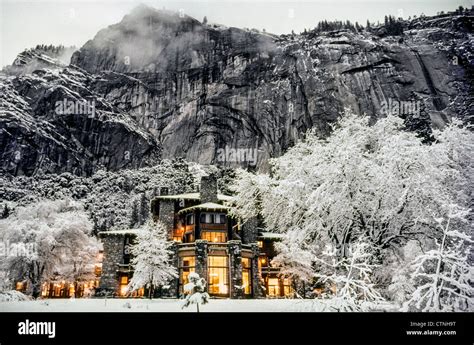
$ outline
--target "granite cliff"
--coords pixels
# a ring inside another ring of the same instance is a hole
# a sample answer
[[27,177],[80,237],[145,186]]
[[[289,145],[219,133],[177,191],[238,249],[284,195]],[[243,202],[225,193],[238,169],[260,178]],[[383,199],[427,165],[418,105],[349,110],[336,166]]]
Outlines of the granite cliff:
[[[386,34],[382,27],[362,30],[311,31],[296,35],[275,35],[257,31],[202,23],[190,17],[140,6],[118,23],[104,29],[73,54],[68,65],[36,51],[20,54],[15,63],[0,74],[0,120],[1,172],[16,175],[32,175],[39,171],[56,173],[68,171],[78,175],[89,175],[101,168],[115,170],[152,165],[161,159],[179,156],[198,163],[249,166],[249,162],[218,162],[218,149],[257,149],[257,168],[265,169],[268,158],[280,156],[312,127],[323,136],[330,134],[331,126],[347,107],[360,114],[366,114],[375,120],[393,110],[406,119],[407,130],[415,130],[428,139],[431,128],[442,126],[454,116],[471,122],[472,106],[472,75],[474,64],[472,24],[473,12],[422,18],[403,22],[404,34],[395,36]],[[94,104],[94,111],[57,112],[57,101]],[[391,107],[404,102],[417,105],[416,112],[404,112],[402,107]]]

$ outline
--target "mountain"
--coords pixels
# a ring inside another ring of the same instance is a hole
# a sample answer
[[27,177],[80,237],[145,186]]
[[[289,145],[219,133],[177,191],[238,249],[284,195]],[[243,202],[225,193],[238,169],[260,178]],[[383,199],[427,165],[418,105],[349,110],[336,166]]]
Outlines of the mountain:
[[[406,121],[407,129],[417,131],[429,140],[431,128],[442,126],[454,116],[471,121],[473,88],[472,81],[474,63],[472,22],[473,12],[454,13],[399,22],[405,33],[392,36],[385,25],[368,29],[322,31],[314,30],[297,35],[275,35],[257,31],[202,23],[193,18],[140,5],[119,23],[105,28],[72,55],[70,64],[66,66],[35,51],[21,54],[21,63],[0,73],[0,120],[1,172],[16,175],[32,175],[38,172],[71,172],[77,175],[89,175],[100,169],[116,170],[152,165],[161,159],[179,156],[198,163],[249,166],[249,162],[219,162],[219,149],[257,149],[257,169],[266,169],[268,158],[280,156],[312,128],[323,136],[330,134],[331,126],[346,107],[359,114],[367,114],[374,120],[396,110]],[[91,106],[88,111],[58,111],[58,105],[70,103]],[[416,105],[415,111],[404,112],[403,104]]]

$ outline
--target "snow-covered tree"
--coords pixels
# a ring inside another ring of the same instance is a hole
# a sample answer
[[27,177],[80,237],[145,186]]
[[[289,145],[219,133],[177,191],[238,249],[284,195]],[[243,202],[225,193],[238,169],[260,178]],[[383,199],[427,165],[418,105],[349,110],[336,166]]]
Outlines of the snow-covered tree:
[[66,199],[53,201],[46,200],[24,207],[19,207],[8,218],[0,220],[0,238],[11,246],[20,244],[26,249],[14,255],[9,255],[2,263],[2,269],[6,271],[12,283],[16,281],[27,281],[28,290],[35,298],[39,296],[42,283],[50,280],[57,279],[63,280],[70,279],[78,280],[87,279],[93,271],[96,258],[99,248],[98,241],[90,235],[92,228],[92,224],[89,220],[80,203]]
[[467,234],[452,228],[452,220],[457,218],[465,221],[468,214],[467,210],[455,210],[451,206],[451,212],[447,219],[439,218],[436,221],[443,233],[441,241],[437,241],[435,249],[430,250],[416,258],[412,264],[411,282],[416,288],[411,297],[404,305],[404,310],[429,311],[474,311],[474,266],[468,261],[473,241]]
[[132,246],[131,251],[132,257],[132,265],[134,269],[134,273],[128,287],[131,292],[146,286],[149,290],[149,297],[152,298],[154,288],[163,285],[171,279],[177,276],[176,268],[171,264],[171,256],[173,253],[170,249],[172,242],[167,241],[167,232],[165,226],[160,222],[154,222],[150,219],[143,227],[139,229],[135,242]]
[[359,240],[351,245],[347,256],[339,259],[335,249],[328,246],[322,255],[330,259],[331,261],[317,258],[315,261],[326,267],[321,267],[320,272],[314,275],[321,283],[330,283],[335,291],[330,303],[327,306],[338,311],[361,311],[366,310],[364,302],[381,302],[383,299],[379,292],[376,290],[372,281],[372,275],[375,265],[370,263],[372,255],[370,251],[370,245],[362,240]]
[[[444,206],[448,204],[469,205],[471,198],[473,168],[474,134],[455,120],[443,130],[434,131],[435,142],[426,145],[417,134],[405,130],[403,120],[390,115],[369,126],[369,118],[347,113],[340,119],[329,138],[319,138],[314,131],[308,132],[305,138],[282,156],[271,161],[271,175],[256,175],[240,170],[234,189],[236,193],[233,212],[244,220],[260,215],[268,231],[284,233],[284,238],[278,249],[285,259],[275,261],[289,274],[307,280],[317,272],[313,260],[320,257],[327,243],[335,247],[339,260],[348,257],[347,248],[362,238],[370,245],[372,263],[381,264],[389,251],[401,246],[410,240],[424,241],[442,238],[442,232],[433,220],[433,213],[437,217],[447,217],[447,212]],[[455,228],[467,230],[467,224],[456,220]],[[387,269],[379,265],[374,271]]]
[[[341,257],[334,246],[323,241],[318,245],[316,250],[309,248],[303,249],[304,245],[300,242],[301,238],[295,238],[287,244],[276,245],[280,253],[272,263],[283,268],[282,274],[302,279],[308,281],[314,281],[324,291],[320,296],[328,299],[326,305],[328,310],[347,311],[359,311],[366,310],[367,302],[377,303],[384,300],[375,287],[373,281],[373,271],[376,265],[372,263],[372,254],[370,246],[367,242],[361,239],[349,246],[346,251],[346,256]],[[292,231],[291,236],[298,236],[298,232]]]
[[205,291],[206,283],[205,279],[200,277],[197,273],[191,272],[188,276],[189,282],[183,286],[183,290],[186,295],[185,300],[182,306],[182,308],[188,307],[192,304],[196,304],[197,312],[200,312],[199,306],[202,304],[207,304],[210,298],[209,294]]

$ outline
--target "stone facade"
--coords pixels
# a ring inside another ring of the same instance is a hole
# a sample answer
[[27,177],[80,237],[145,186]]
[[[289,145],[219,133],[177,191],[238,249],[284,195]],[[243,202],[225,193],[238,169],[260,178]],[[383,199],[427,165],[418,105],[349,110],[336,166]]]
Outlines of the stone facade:
[[207,266],[208,248],[208,241],[204,240],[196,240],[195,243],[195,272],[201,277],[207,277],[208,265]]
[[258,218],[254,217],[249,219],[242,225],[242,242],[245,243],[252,243],[257,242],[258,233],[257,229],[258,223]]
[[173,238],[174,220],[174,215],[175,209],[174,200],[160,200],[159,207],[159,220],[163,223],[166,228],[168,232],[168,238],[171,239]]
[[237,299],[243,298],[242,266],[242,245],[241,241],[236,240],[228,241],[229,262],[230,276],[230,297]]
[[[261,287],[266,286],[265,276],[260,272],[259,257],[263,255],[270,259],[274,254],[270,251],[260,253],[263,248],[259,248],[258,218],[249,219],[239,230],[238,221],[228,216],[228,208],[220,202],[230,197],[217,194],[217,181],[214,175],[202,177],[200,193],[193,193],[174,195],[167,195],[166,191],[160,191],[160,196],[151,202],[152,217],[163,223],[167,230],[169,240],[174,240],[170,250],[173,252],[171,264],[180,272],[181,278],[177,277],[155,290],[155,297],[180,297],[180,283],[186,283],[185,277],[193,270],[207,281],[215,296],[237,299],[246,298],[264,298],[267,292]],[[134,274],[128,264],[130,258],[124,254],[124,245],[135,230],[102,233],[104,245],[104,258],[100,286],[101,290],[118,293],[124,286],[119,284],[119,278],[125,275],[129,278]],[[216,266],[208,267],[212,256],[219,257],[226,257],[227,267],[222,266],[223,260],[214,260]],[[186,266],[180,267],[183,260],[186,256]],[[221,289],[221,284],[228,285],[228,289]],[[226,268],[228,276],[223,273],[222,268]],[[250,260],[245,260],[245,267],[243,267],[243,258]],[[248,283],[251,287],[243,286]]]
[[203,176],[201,179],[200,197],[202,203],[217,203],[218,201],[218,195],[217,190],[218,192],[217,183],[217,179],[215,175],[209,175],[207,176]]
[[118,264],[123,264],[124,260],[124,235],[108,235],[106,236],[101,236],[102,238],[104,253],[102,265],[102,272],[98,289],[97,289],[96,293],[102,293],[113,294],[117,292],[119,287],[118,275],[117,274]]
[[255,298],[263,298],[265,297],[265,293],[263,289],[262,288],[262,283],[261,285],[262,278],[260,274],[258,265],[259,251],[258,245],[256,243],[252,243],[251,246],[252,254],[252,258],[251,262],[252,266],[251,268],[252,276],[252,281],[251,279],[253,296]]

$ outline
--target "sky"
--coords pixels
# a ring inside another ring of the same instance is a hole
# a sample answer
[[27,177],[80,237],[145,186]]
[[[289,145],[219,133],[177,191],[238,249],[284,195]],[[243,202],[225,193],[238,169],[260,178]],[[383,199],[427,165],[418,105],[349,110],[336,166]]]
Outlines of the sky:
[[313,27],[321,20],[350,20],[365,25],[367,19],[372,22],[383,21],[385,15],[390,14],[407,18],[414,15],[433,15],[440,11],[451,11],[461,5],[470,8],[473,0],[292,0],[168,0],[164,1],[128,0],[101,0],[97,1],[87,0],[0,0],[0,67],[11,64],[18,53],[40,44],[49,44],[81,47],[87,40],[92,39],[99,30],[119,21],[136,6],[141,3],[161,9],[181,11],[199,20],[206,16],[209,23],[216,23],[244,28],[254,28],[278,34],[289,33],[293,30],[297,33]]

